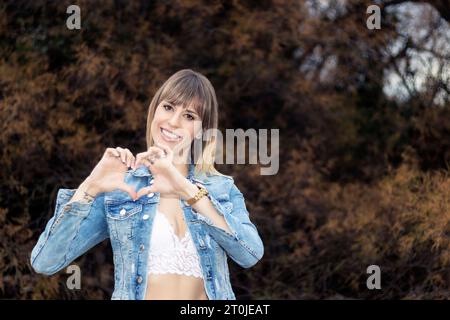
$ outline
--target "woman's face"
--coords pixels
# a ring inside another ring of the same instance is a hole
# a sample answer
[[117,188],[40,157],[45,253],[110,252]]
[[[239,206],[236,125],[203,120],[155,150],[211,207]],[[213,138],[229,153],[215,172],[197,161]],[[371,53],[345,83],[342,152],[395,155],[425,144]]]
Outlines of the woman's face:
[[193,107],[189,106],[185,108],[181,105],[173,105],[163,99],[156,108],[153,120],[151,126],[152,135],[154,142],[166,145],[173,150],[176,146],[177,150],[185,149],[190,146],[195,136],[200,134],[202,126],[202,122],[200,117],[196,112]]

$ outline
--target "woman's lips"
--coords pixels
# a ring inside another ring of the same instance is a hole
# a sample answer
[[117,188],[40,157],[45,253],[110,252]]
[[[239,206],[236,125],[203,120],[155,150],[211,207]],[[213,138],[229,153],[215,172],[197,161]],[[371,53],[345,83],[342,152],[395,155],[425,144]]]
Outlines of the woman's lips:
[[178,135],[177,135],[172,132],[161,127],[160,130],[161,135],[163,139],[169,142],[173,142],[180,141],[182,137]]

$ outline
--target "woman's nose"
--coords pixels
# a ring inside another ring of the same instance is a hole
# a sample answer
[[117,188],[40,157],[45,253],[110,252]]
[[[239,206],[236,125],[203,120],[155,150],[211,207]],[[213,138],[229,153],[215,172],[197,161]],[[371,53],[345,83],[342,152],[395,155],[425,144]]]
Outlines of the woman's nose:
[[179,121],[179,119],[180,115],[176,113],[175,113],[170,117],[169,122],[169,124],[174,127],[178,127]]

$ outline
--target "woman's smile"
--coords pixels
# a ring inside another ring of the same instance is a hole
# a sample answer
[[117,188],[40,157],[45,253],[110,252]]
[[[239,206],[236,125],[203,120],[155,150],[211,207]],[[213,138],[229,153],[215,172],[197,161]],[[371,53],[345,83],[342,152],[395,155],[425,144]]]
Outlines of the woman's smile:
[[168,130],[161,127],[160,129],[161,135],[164,140],[168,142],[176,142],[181,140],[182,138],[182,137]]

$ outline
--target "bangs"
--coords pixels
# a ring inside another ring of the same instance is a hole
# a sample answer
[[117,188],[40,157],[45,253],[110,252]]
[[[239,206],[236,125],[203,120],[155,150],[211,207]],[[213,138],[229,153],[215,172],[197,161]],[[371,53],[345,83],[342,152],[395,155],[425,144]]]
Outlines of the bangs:
[[165,100],[174,105],[181,105],[185,108],[191,107],[199,116],[203,120],[205,113],[205,106],[208,100],[207,92],[200,79],[194,76],[189,76],[181,78],[167,86],[163,91],[161,95],[161,100]]

